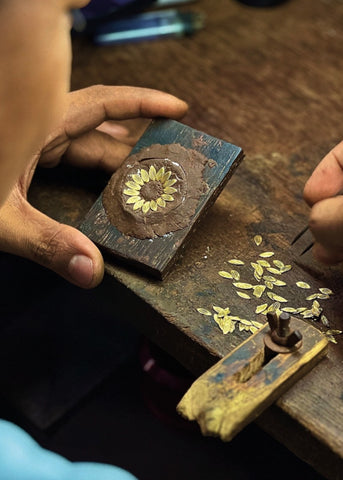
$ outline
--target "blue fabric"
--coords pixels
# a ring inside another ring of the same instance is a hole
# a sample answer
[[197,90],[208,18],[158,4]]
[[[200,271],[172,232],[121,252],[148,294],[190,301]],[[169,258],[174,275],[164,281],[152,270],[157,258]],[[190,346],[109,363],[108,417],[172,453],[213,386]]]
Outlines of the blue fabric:
[[0,479],[3,480],[138,480],[133,476],[120,468],[108,465],[91,463],[73,463],[57,454],[41,448],[25,431],[13,424],[4,420],[0,420]]

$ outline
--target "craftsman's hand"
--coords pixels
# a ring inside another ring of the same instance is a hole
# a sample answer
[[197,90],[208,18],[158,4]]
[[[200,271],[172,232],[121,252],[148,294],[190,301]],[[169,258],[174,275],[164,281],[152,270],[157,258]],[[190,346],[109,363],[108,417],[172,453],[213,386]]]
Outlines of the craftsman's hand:
[[314,256],[320,261],[327,264],[335,264],[343,261],[343,195],[341,194],[343,187],[343,141],[328,153],[319,164],[305,185],[304,193],[304,197],[307,203],[312,207],[310,217],[309,226],[316,242],[313,249]]
[[103,276],[103,260],[99,251],[93,243],[79,231],[69,226],[60,224],[33,208],[27,201],[27,194],[37,163],[49,167],[57,165],[62,158],[75,166],[100,167],[113,172],[128,155],[131,149],[132,138],[125,138],[125,128],[111,123],[111,121],[139,118],[148,118],[161,116],[179,119],[185,114],[187,107],[184,102],[170,95],[153,90],[129,87],[113,87],[97,86],[70,93],[67,98],[65,113],[60,125],[49,137],[46,143],[32,159],[25,172],[16,184],[0,211],[0,250],[25,257],[53,270],[72,283],[85,288],[90,288],[99,284]]

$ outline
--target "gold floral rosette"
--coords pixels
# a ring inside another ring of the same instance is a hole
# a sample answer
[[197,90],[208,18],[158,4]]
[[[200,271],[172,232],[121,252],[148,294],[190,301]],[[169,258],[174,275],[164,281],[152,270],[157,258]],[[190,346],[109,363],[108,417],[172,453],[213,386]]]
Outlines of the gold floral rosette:
[[111,224],[117,227],[119,231],[127,235],[143,239],[164,235],[187,226],[197,207],[200,196],[206,192],[208,187],[203,178],[203,171],[208,159],[200,153],[192,149],[185,148],[178,144],[160,145],[156,144],[143,149],[129,157],[112,177],[103,194],[102,200],[105,211]]

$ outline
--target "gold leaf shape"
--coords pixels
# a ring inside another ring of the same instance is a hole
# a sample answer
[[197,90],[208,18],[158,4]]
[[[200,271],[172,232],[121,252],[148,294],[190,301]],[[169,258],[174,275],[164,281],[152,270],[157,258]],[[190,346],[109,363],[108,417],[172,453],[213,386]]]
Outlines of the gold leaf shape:
[[319,287],[319,291],[323,294],[332,295],[333,293],[333,291],[331,289],[324,287],[320,288]]
[[267,275],[266,274],[263,278],[267,281],[274,283],[276,280],[276,278],[272,276]]
[[261,313],[265,311],[267,309],[268,305],[267,303],[260,305],[256,307],[255,312],[257,314]]
[[156,174],[156,179],[157,181],[161,180],[161,179],[165,173],[165,167],[161,167]]
[[144,169],[141,169],[140,172],[142,180],[146,183],[148,183],[150,179],[149,176],[148,172]]
[[281,273],[284,273],[292,269],[292,266],[290,265],[285,265],[285,266],[281,268]]
[[150,207],[150,201],[145,201],[145,202],[142,207],[142,212],[145,214],[149,211]]
[[219,271],[218,273],[221,277],[229,279],[232,279],[233,278],[231,274],[232,273],[230,273],[226,271]]
[[141,208],[144,205],[145,201],[146,200],[142,199],[138,201],[134,204],[133,209],[133,210],[137,210]]
[[246,325],[250,326],[251,324],[251,322],[249,320],[243,319],[242,318],[238,321],[244,325]]
[[240,280],[240,276],[239,272],[235,270],[231,270],[230,272],[234,280],[238,281]]
[[308,309],[305,307],[299,307],[299,309],[298,307],[294,313],[298,314],[303,312]]
[[255,279],[259,282],[260,282],[261,278],[260,274],[259,276],[258,274],[255,269],[253,274]]
[[262,285],[257,285],[253,287],[253,295],[257,298],[261,298],[261,297],[264,292],[266,288],[266,286]]
[[254,286],[248,283],[238,282],[234,282],[233,284],[236,288],[245,289],[250,289],[254,288]]
[[305,289],[309,289],[311,288],[309,284],[305,282],[301,281],[297,281],[299,282],[296,282],[296,286],[298,286],[300,288]]
[[244,262],[242,260],[236,259],[232,259],[228,260],[228,263],[235,265],[244,265]]
[[280,309],[280,303],[276,301],[277,302],[275,302],[268,307],[267,312],[267,313],[270,312],[278,312]]
[[339,335],[343,333],[343,331],[341,330],[337,330],[331,329],[333,330],[328,330],[326,333],[325,331],[326,335]]
[[152,164],[149,169],[149,177],[153,182],[156,178],[156,173],[157,173],[155,168]]
[[263,240],[261,235],[255,235],[254,237],[254,241],[256,245],[256,246],[260,246]]
[[166,201],[174,201],[174,197],[172,195],[166,194],[165,193],[161,195],[161,198]]
[[131,196],[138,196],[139,193],[138,190],[130,189],[126,189],[122,192],[126,195]]
[[279,260],[273,260],[273,264],[280,269],[281,269],[285,266],[283,262]]
[[126,202],[126,204],[130,204],[135,203],[141,200],[141,197],[139,196],[131,196],[133,197],[129,197]]
[[254,321],[250,322],[253,323],[251,324],[257,328],[261,328],[265,325],[257,321],[252,320]]
[[150,203],[150,209],[153,211],[157,211],[157,204],[155,200],[151,200]]
[[167,171],[161,178],[160,181],[162,184],[162,185],[169,179],[172,174],[172,172],[171,171]]
[[279,280],[278,281],[277,279],[273,282],[275,286],[285,286],[287,285],[286,282]]
[[263,267],[271,267],[270,263],[267,261],[262,259],[258,259],[257,262],[257,263]]
[[156,200],[158,206],[162,207],[163,209],[166,205],[166,204],[165,200],[160,197]]
[[316,300],[314,299],[318,298],[318,293],[313,293],[313,294],[308,296],[307,298],[306,296],[306,300]]
[[137,174],[134,174],[131,176],[133,180],[137,185],[136,189],[139,185],[140,186],[144,185],[144,181],[142,180],[141,176]]
[[268,267],[267,270],[271,273],[278,275],[280,275],[282,272],[281,271],[277,269],[272,267]]
[[246,299],[250,299],[251,297],[247,294],[243,292],[239,291],[236,291],[237,295],[241,297],[242,298]]
[[320,299],[328,299],[329,297],[329,295],[327,294],[317,294],[317,298]]
[[291,307],[284,307],[280,309],[283,311],[289,313],[296,313],[297,310],[295,308]]
[[163,186],[164,188],[169,187],[170,187],[176,183],[178,181],[175,179],[171,179],[167,180],[166,182],[164,182]]
[[268,292],[267,295],[273,300],[277,302],[284,303],[288,302],[288,300],[283,297],[276,294],[272,292]]
[[[131,189],[139,191],[141,187],[141,186],[136,183],[137,182],[131,181],[129,181],[124,184]],[[138,192],[137,193],[138,195]]]
[[274,252],[262,252],[262,253],[258,255],[262,258],[268,258],[274,255]]
[[197,308],[197,310],[200,314],[208,316],[212,316],[212,313],[206,309],[202,308]]
[[177,189],[173,187],[167,187],[165,188],[164,189],[164,193],[167,194],[172,194],[178,191],[177,190]]

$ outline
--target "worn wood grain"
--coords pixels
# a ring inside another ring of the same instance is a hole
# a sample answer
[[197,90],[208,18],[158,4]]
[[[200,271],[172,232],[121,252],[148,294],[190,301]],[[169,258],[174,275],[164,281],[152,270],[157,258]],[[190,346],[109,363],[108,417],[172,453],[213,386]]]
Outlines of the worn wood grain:
[[189,420],[196,420],[200,426],[204,435],[218,436],[225,441],[230,441],[248,424],[255,419],[284,392],[315,365],[326,354],[328,342],[324,336],[314,327],[294,317],[291,322],[291,328],[300,332],[303,338],[303,343],[297,352],[279,353],[268,359],[265,349],[265,339],[269,334],[269,325],[266,325],[231,352],[196,380],[191,386],[178,405],[178,411]]
[[[200,0],[193,7],[207,15],[206,28],[193,37],[104,48],[98,48],[81,39],[74,39],[73,89],[97,83],[136,85],[161,89],[177,95],[189,102],[191,108],[184,121],[187,125],[240,146],[245,150],[246,158],[230,182],[230,188],[223,191],[165,282],[154,281],[117,266],[108,258],[106,262],[107,277],[103,288],[123,290],[123,306],[113,305],[114,309],[126,315],[129,304],[132,322],[196,374],[200,374],[246,339],[246,332],[224,336],[213,320],[198,313],[195,308],[230,305],[232,310],[251,319],[255,306],[235,295],[230,282],[220,277],[217,272],[228,267],[228,258],[240,257],[249,262],[256,259],[258,251],[251,240],[257,232],[264,237],[263,248],[275,251],[275,256],[294,267],[284,276],[288,286],[284,292],[289,305],[301,302],[304,294],[293,286],[298,279],[307,281],[314,291],[321,286],[329,286],[336,294],[322,304],[333,328],[342,329],[343,277],[341,268],[325,269],[313,260],[310,253],[300,258],[290,246],[291,239],[307,222],[308,209],[302,201],[302,187],[315,166],[326,152],[342,138],[343,4],[338,0],[293,0],[272,9],[253,9],[234,1],[217,0],[215,9],[210,1]],[[328,357],[277,401],[279,417],[291,419],[303,433],[302,437],[287,435],[280,439],[301,456],[309,434],[337,459],[343,458],[343,340],[337,336],[338,345],[330,345]],[[63,175],[48,172],[32,186],[31,197],[33,203],[59,220],[76,225],[81,220],[104,187],[108,179],[85,173],[76,182],[63,169]],[[277,412],[269,426],[270,432],[280,436]],[[324,463],[314,454],[311,459],[307,450],[306,458],[320,470]],[[323,471],[327,477],[336,478],[333,468]]]

